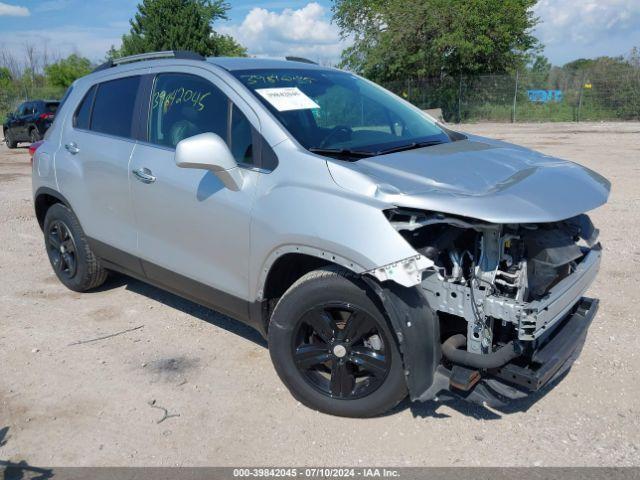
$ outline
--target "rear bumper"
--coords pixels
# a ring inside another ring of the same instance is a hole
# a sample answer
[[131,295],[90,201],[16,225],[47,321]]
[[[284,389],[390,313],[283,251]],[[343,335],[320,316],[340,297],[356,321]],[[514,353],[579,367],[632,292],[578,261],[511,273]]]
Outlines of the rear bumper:
[[[521,399],[544,388],[565,373],[579,356],[584,345],[588,329],[597,312],[599,300],[582,297],[571,310],[557,323],[557,327],[526,354],[499,368],[484,372],[475,385],[467,391],[456,388],[455,375],[460,373],[440,366],[437,371],[437,383],[442,394],[442,389],[471,402],[497,407],[503,406],[511,400]],[[429,395],[423,395],[419,400],[428,400]],[[437,393],[430,389],[432,394]]]

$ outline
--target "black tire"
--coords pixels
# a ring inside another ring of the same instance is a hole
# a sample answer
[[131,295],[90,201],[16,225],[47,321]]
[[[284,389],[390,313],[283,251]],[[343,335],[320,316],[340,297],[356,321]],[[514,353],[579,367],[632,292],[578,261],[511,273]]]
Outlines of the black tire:
[[[277,373],[295,398],[310,408],[329,414],[348,417],[369,417],[381,414],[392,408],[406,397],[407,391],[401,358],[396,339],[374,295],[357,277],[342,269],[327,267],[306,274],[291,286],[277,303],[270,322],[268,336],[270,354]],[[376,366],[384,365],[384,375],[377,373],[368,377],[357,357],[365,350],[372,352],[384,362]],[[329,324],[338,328],[319,335],[307,320],[312,317],[314,325],[317,311],[327,313],[327,309],[337,309],[337,313],[331,310]],[[312,367],[302,366],[304,353],[316,348],[324,358]],[[355,377],[346,382],[346,388],[339,386],[334,390],[334,372],[345,372],[338,375],[341,379]],[[343,343],[348,330],[358,338],[356,330],[365,331],[359,340]],[[353,318],[366,319],[367,327],[348,327]],[[377,336],[378,347],[371,347],[367,342]],[[340,311],[343,307],[347,309],[346,319]],[[345,345],[336,353],[337,343]],[[323,342],[324,337],[334,337],[329,341]]]
[[14,138],[9,129],[4,132],[5,140],[6,144],[8,148],[12,149],[16,148],[18,143]]
[[41,137],[37,129],[35,127],[31,129],[29,133],[30,142],[33,143],[34,143],[40,140],[42,138]]
[[106,270],[101,265],[98,259],[91,250],[84,233],[77,218],[73,212],[63,204],[58,203],[51,206],[47,211],[44,222],[44,230],[45,246],[51,265],[59,280],[68,288],[74,291],[82,292],[96,288],[104,283],[108,275]]

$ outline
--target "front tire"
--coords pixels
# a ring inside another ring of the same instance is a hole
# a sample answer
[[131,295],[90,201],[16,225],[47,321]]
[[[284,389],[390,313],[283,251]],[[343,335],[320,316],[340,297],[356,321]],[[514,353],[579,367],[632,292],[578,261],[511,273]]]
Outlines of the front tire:
[[357,277],[342,269],[328,267],[308,273],[292,285],[279,301],[272,315],[268,337],[270,354],[277,372],[294,397],[309,407],[329,414],[350,417],[370,417],[384,413],[404,399],[407,393],[401,358],[397,343],[385,317],[373,295]]
[[14,138],[9,129],[4,132],[5,140],[5,142],[8,148],[12,149],[16,148],[18,143]]
[[96,288],[104,283],[107,277],[107,272],[101,265],[98,259],[92,251],[76,216],[71,210],[62,204],[58,203],[51,206],[45,215],[44,226],[45,245],[51,265],[59,280],[68,288],[74,291],[81,292]]

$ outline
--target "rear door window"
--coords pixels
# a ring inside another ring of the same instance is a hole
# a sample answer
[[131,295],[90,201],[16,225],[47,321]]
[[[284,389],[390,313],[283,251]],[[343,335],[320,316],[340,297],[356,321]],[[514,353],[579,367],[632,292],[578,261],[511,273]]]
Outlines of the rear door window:
[[135,102],[141,79],[140,76],[122,78],[102,83],[98,85],[93,106],[90,127],[91,131],[122,137],[128,138],[132,136],[132,130]]

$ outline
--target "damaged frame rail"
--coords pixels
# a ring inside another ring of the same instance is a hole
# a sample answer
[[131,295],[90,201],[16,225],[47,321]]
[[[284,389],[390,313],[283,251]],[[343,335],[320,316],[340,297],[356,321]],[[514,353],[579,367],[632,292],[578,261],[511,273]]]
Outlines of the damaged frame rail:
[[[601,248],[595,245],[577,266],[575,271],[556,284],[544,298],[530,302],[519,301],[506,297],[491,295],[486,295],[483,300],[483,311],[486,316],[516,325],[519,340],[528,341],[536,340],[553,327],[581,298],[593,281],[598,272],[601,259]],[[442,282],[435,272],[428,274],[421,284],[429,303],[435,310],[467,318],[471,317],[470,291],[469,287],[452,283]]]
[[[543,298],[527,302],[487,292],[479,296],[484,316],[512,325],[517,334],[513,341],[492,353],[478,354],[455,349],[462,356],[473,358],[477,361],[486,360],[487,367],[472,367],[454,363],[451,369],[441,363],[443,352],[449,345],[425,340],[439,337],[436,312],[448,313],[466,319],[471,326],[473,319],[472,305],[473,297],[469,286],[445,281],[439,276],[437,268],[425,257],[417,256],[367,272],[380,281],[393,280],[392,284],[416,287],[411,289],[393,288],[382,289],[379,284],[370,283],[376,289],[389,310],[403,352],[408,385],[412,400],[425,401],[441,395],[446,391],[461,395],[469,401],[498,407],[540,389],[567,370],[581,350],[588,327],[598,308],[598,301],[583,296],[597,275],[602,255],[600,244],[594,244],[576,266],[575,270],[552,287]],[[409,315],[397,309],[394,300],[408,295],[414,299],[408,303],[420,306]],[[451,344],[456,348],[466,343],[462,334],[449,338],[449,343],[457,337],[460,345]],[[530,354],[520,360],[525,345]]]

